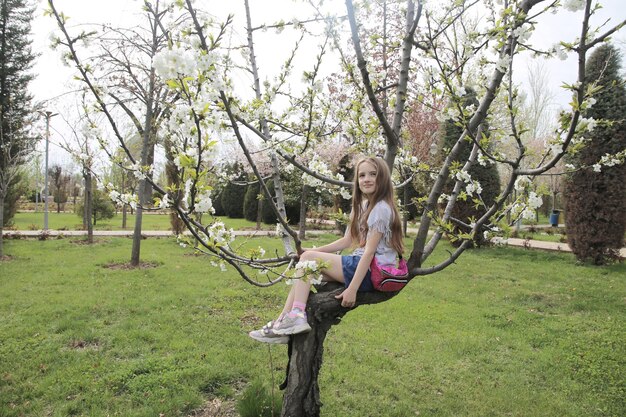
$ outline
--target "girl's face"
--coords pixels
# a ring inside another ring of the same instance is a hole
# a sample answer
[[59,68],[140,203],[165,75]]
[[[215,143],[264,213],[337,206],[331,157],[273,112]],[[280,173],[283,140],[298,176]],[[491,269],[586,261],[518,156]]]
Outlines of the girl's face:
[[377,169],[374,165],[368,162],[362,162],[358,167],[358,183],[360,191],[367,197],[373,195],[376,190]]

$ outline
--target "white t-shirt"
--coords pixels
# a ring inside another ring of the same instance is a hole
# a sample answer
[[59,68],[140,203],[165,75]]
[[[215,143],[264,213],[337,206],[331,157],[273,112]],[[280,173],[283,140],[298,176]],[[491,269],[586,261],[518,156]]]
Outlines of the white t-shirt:
[[[367,239],[373,231],[381,232],[383,236],[380,240],[376,249],[375,256],[380,265],[396,265],[398,254],[391,246],[391,224],[393,217],[393,211],[389,204],[384,201],[379,201],[371,211],[367,220],[368,230]],[[352,255],[362,256],[365,250],[364,248],[357,248]]]

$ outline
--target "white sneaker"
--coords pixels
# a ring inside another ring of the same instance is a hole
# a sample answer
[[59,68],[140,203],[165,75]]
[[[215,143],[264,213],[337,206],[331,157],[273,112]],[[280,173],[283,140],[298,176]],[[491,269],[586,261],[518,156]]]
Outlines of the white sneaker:
[[262,329],[249,332],[249,336],[254,339],[261,342],[273,344],[287,344],[289,340],[289,336],[276,334],[274,330],[274,322],[270,320]]
[[300,312],[294,317],[290,317],[287,314],[277,326],[273,328],[273,332],[278,335],[290,335],[309,332],[312,329],[308,323],[306,315],[304,312]]

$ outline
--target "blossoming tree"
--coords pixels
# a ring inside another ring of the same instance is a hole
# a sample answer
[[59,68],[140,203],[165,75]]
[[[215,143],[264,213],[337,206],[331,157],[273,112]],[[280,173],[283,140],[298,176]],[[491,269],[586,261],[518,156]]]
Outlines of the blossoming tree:
[[[226,45],[233,16],[218,24],[191,0],[168,1],[166,6],[179,9],[188,19],[173,33],[168,48],[155,55],[152,67],[176,97],[158,134],[169,139],[171,154],[179,170],[180,186],[162,187],[145,174],[152,168],[144,161],[131,167],[162,195],[157,205],[174,208],[194,237],[198,247],[223,268],[232,267],[245,281],[264,288],[288,278],[295,268],[305,268],[312,279],[318,279],[315,265],[296,264],[301,242],[297,234],[286,222],[280,172],[291,165],[316,184],[345,194],[350,184],[314,155],[306,164],[300,156],[315,143],[328,144],[348,134],[361,141],[358,148],[368,153],[381,153],[393,171],[431,175],[433,184],[427,197],[422,198],[420,226],[412,245],[408,261],[411,277],[435,273],[454,263],[479,232],[488,237],[507,232],[507,213],[514,220],[532,215],[543,199],[533,187],[533,178],[555,166],[566,154],[582,146],[581,135],[603,121],[581,118],[581,111],[592,106],[597,87],[585,79],[585,62],[588,51],[625,25],[625,21],[603,31],[590,27],[590,19],[599,6],[591,0],[548,1],[544,0],[485,1],[486,23],[464,37],[462,53],[447,53],[445,47],[451,26],[480,2],[451,1],[443,7],[418,0],[401,2],[404,15],[403,27],[395,37],[379,37],[374,40],[396,48],[397,71],[392,81],[387,73],[376,73],[371,65],[376,48],[370,48],[359,27],[376,6],[367,1],[345,0],[346,15],[337,17],[327,14],[322,5],[310,2],[315,13],[309,18],[254,27],[248,0],[244,0],[246,34],[242,45]],[[246,142],[252,136],[268,151],[276,198],[261,180],[261,190],[279,218],[277,230],[284,244],[284,253],[268,256],[262,247],[242,252],[234,249],[234,233],[218,221],[198,222],[193,214],[212,212],[211,190],[214,160],[221,140],[232,137],[242,150],[250,169],[259,181],[262,177]],[[517,116],[517,91],[513,71],[515,59],[523,49],[547,56],[577,54],[579,63],[577,81],[566,86],[573,96],[570,110],[563,113],[537,163],[527,164],[527,150]],[[333,297],[339,289],[329,284],[309,299],[313,332],[292,337],[289,347],[290,360],[285,385],[283,416],[318,415],[321,402],[317,383],[326,333],[346,312]],[[448,102],[441,120],[454,120],[462,132],[448,150],[441,166],[428,166],[415,159],[405,149],[407,103],[414,91],[409,81],[421,79],[428,90]],[[565,13],[582,10],[580,37],[548,48],[530,42],[537,18],[548,12]],[[257,39],[263,30],[286,30],[294,34],[293,48],[279,70],[262,81],[256,53]],[[453,209],[460,195],[471,199],[484,210],[455,237],[462,242],[444,260],[428,263],[443,234],[453,233]],[[475,163],[502,165],[507,173],[500,193],[490,205],[481,198],[481,185],[468,172]],[[359,95],[343,98],[326,89],[320,66],[336,55]],[[476,69],[473,81],[479,105],[463,106],[463,85],[457,76],[460,66],[471,63]],[[316,50],[294,82],[295,60],[302,53],[300,44],[310,37],[319,41],[307,51]],[[490,120],[490,109],[497,99],[505,103],[508,125]],[[395,293],[371,293],[360,295],[357,305],[385,301]],[[51,13],[56,16],[68,45],[72,45],[72,37],[51,0]],[[252,89],[246,93],[236,69],[243,67],[251,79]],[[462,144],[471,143],[469,158],[456,163]],[[350,33],[352,52],[341,48],[343,33]],[[443,195],[444,185],[451,177],[455,183],[449,195]],[[235,59],[234,50],[243,52],[242,59]],[[96,98],[102,93],[96,88],[91,88]],[[154,2],[144,0],[146,9]],[[623,153],[614,157],[623,161]]]

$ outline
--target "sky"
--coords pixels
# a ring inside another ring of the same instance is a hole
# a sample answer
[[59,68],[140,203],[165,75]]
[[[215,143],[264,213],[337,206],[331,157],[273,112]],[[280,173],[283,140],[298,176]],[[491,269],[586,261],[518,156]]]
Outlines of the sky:
[[[54,51],[49,48],[51,34],[56,28],[53,18],[42,16],[48,1],[39,0],[32,28],[33,34],[33,50],[40,54],[33,71],[36,77],[30,86],[36,102],[46,102],[46,109],[56,112],[63,95],[72,89],[72,78],[75,71],[61,63],[60,50]],[[75,31],[79,30],[81,24],[97,24],[108,23],[122,26],[134,24],[137,18],[136,9],[139,0],[55,0],[56,7],[70,17],[69,23]],[[546,47],[562,40],[574,40],[579,34],[579,23],[582,13],[563,10],[556,15],[548,14],[540,17],[530,41]],[[576,78],[576,58],[572,55],[565,61],[554,59],[546,62],[545,69],[549,82],[548,87],[554,97],[554,107],[564,107],[569,100],[570,93],[558,87],[564,82],[573,83]],[[290,21],[292,16],[300,14],[305,5],[291,0],[250,0],[254,24],[277,22],[280,18]],[[281,45],[269,44],[263,50],[263,43],[259,42],[257,56],[270,58],[261,62],[261,72],[272,73],[272,67],[283,61],[280,59],[273,59],[277,51],[288,51],[295,41],[286,30],[281,38]],[[626,19],[625,0],[602,0],[603,9],[599,11],[592,21],[596,25],[604,23],[609,18],[608,28]],[[197,0],[196,4],[219,17],[233,12],[240,19],[244,16],[243,1],[219,1]],[[57,117],[51,119],[51,163],[70,164],[72,159],[54,144],[64,135],[63,121]],[[518,63],[517,81],[524,85],[528,80],[524,78],[527,56],[522,55]],[[616,45],[626,52],[626,28],[613,38]],[[326,0],[328,7],[343,11],[343,0]],[[244,34],[243,20],[237,20],[234,25],[240,28],[239,34]]]

